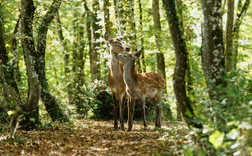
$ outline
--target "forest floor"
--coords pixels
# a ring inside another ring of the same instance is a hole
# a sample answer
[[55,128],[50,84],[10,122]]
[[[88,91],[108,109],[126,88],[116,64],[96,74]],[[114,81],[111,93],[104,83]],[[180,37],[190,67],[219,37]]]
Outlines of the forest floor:
[[[147,130],[143,129],[143,122],[135,122],[133,125],[133,129],[131,132],[116,130],[118,131],[113,130],[113,121],[100,121],[84,119],[74,121],[74,126],[65,125],[63,124],[55,124],[51,127],[38,131],[28,131],[18,130],[17,133],[18,139],[14,142],[6,139],[7,133],[0,134],[0,155],[46,155],[44,156],[52,155],[59,156],[64,155],[68,156],[77,155],[157,155],[181,155],[185,145],[192,141],[190,137],[189,132],[185,124],[180,122],[162,123],[162,129],[155,130],[151,122]],[[126,123],[125,125],[127,129]]]

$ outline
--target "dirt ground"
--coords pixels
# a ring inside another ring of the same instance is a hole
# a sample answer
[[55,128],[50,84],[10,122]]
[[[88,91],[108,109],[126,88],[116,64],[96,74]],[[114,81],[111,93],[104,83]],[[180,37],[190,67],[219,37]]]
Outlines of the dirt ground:
[[118,131],[113,130],[113,121],[99,121],[83,119],[81,120],[76,120],[73,126],[59,124],[55,124],[50,128],[46,128],[40,131],[28,131],[18,130],[17,133],[18,139],[14,142],[6,139],[7,133],[0,134],[0,155],[6,156],[11,155],[26,155],[60,156],[63,155],[69,156],[80,155],[180,155],[184,152],[182,150],[185,144],[190,143],[190,135],[188,135],[188,130],[184,123],[163,123],[162,129],[154,130],[153,124],[148,125],[148,130],[143,130],[143,123],[141,122],[134,123],[132,132],[116,130]]

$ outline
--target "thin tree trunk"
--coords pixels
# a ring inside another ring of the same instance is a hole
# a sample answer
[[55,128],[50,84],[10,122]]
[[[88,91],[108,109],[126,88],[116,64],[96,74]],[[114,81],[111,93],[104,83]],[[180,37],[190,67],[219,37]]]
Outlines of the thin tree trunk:
[[154,23],[154,29],[155,39],[158,51],[156,54],[157,64],[157,71],[165,80],[165,91],[167,94],[166,81],[165,68],[164,55],[161,49],[161,44],[162,46],[160,34],[161,32],[160,14],[159,11],[159,0],[152,0],[152,11]]
[[109,10],[110,4],[109,0],[104,0],[104,9],[103,7],[104,11],[104,15],[105,27],[105,31],[109,33],[110,35],[111,33],[111,27],[112,23],[110,21],[110,15]]
[[14,29],[13,36],[12,41],[11,39],[11,44],[13,56],[13,64],[12,64],[14,72],[14,77],[17,83],[20,82],[21,82],[21,77],[19,69],[19,58],[17,46],[18,44],[18,36],[17,36],[19,31],[21,30],[19,30],[20,26],[20,20],[21,16],[19,14],[19,18]]
[[[237,19],[236,17],[235,23],[233,29],[233,35],[234,47],[233,51],[234,49],[233,60],[233,69],[236,69],[236,67],[238,60],[238,43],[239,35],[240,25],[241,27],[243,17],[247,11],[250,4],[250,0],[246,0],[240,12],[238,13],[237,14]],[[243,1],[239,0],[238,5],[238,10],[240,10],[239,7],[241,7],[241,2]]]
[[[185,82],[186,80],[186,90],[188,95],[193,96],[194,96],[193,79],[191,75],[190,60],[189,58],[190,56],[188,51],[187,62],[187,68]],[[182,35],[182,37],[185,39],[186,38],[184,32],[183,15],[183,4],[182,0],[176,0],[176,2],[177,6],[176,4],[178,10],[179,20],[179,24]],[[189,99],[192,106],[196,105],[195,104],[195,102],[193,100]],[[177,114],[177,118],[178,120],[182,120],[182,119],[180,114]],[[178,107],[177,109],[177,113],[181,113],[181,112]]]
[[36,72],[37,67],[36,62],[36,53],[34,43],[33,35],[33,31],[32,27],[35,8],[32,0],[21,0],[21,14],[22,22],[21,20],[23,38],[22,36],[22,47],[24,55],[26,68],[27,68],[28,82],[29,87],[28,92],[28,98],[26,106],[25,104],[25,108],[24,112],[26,112],[24,122],[21,123],[21,125],[25,126],[26,129],[35,129],[40,122],[39,119],[39,108],[38,106],[40,94],[40,89],[41,89],[37,71]]
[[17,85],[15,81],[14,70],[9,61],[8,55],[6,50],[5,41],[4,30],[2,24],[2,18],[0,14],[0,83],[4,92],[5,98],[5,100],[9,103],[14,103],[15,105],[15,107],[13,111],[15,111],[12,121],[14,121],[13,124],[10,124],[11,126],[16,124],[16,122],[19,114],[20,116],[21,112],[21,107],[23,106],[19,92]]
[[59,12],[57,12],[57,17],[56,19],[57,23],[58,35],[61,43],[63,47],[64,66],[65,79],[67,86],[67,91],[69,103],[69,105],[73,104],[73,96],[72,89],[70,81],[70,70],[69,59],[70,55],[69,50],[70,52],[68,42],[64,37],[62,29],[62,24],[60,20]]
[[[92,52],[93,52],[92,42],[92,38],[91,25],[93,18],[92,20],[93,15],[89,8],[88,7],[86,1],[84,0],[84,7],[86,15],[86,30],[88,38],[89,54],[90,65],[91,65],[93,61],[93,57],[91,56],[93,56]],[[90,69],[91,70],[92,70],[91,66]],[[92,79],[92,76],[91,77]]]
[[[174,83],[173,83],[175,95],[177,101],[181,111],[187,124],[198,128],[202,128],[203,127],[201,123],[197,123],[192,120],[196,117],[195,116],[194,111],[187,96],[185,86],[185,78],[187,66],[187,54],[186,43],[182,37],[182,35],[181,31],[179,27],[179,23],[178,18],[175,7],[175,3],[174,0],[163,0],[163,2],[169,25],[170,31],[172,38],[173,44],[175,51],[175,60],[176,58],[174,77],[173,76]],[[190,114],[187,113],[190,112]]]
[[212,102],[213,113],[215,117],[215,121],[219,130],[223,130],[226,126],[226,118],[221,111],[225,110],[225,105],[221,104],[222,98],[224,94],[224,90],[220,88],[225,86],[225,80],[224,82],[225,72],[222,70],[225,69],[224,47],[223,40],[222,17],[221,10],[221,1],[212,0],[211,2],[203,0],[201,0],[202,9],[203,17],[203,30],[202,53],[202,62],[207,86],[209,90],[209,95]]
[[[106,33],[111,34],[112,24],[110,20],[110,14],[109,9],[111,5],[109,0],[104,0],[104,8],[103,6],[104,14],[104,19],[105,23],[104,28],[105,26],[105,32],[108,32]],[[106,54],[104,55],[109,56],[107,55],[109,52],[109,46],[108,42],[103,43],[101,44],[106,44],[106,49],[105,47]],[[103,63],[104,65],[104,67],[107,67],[107,64],[108,60],[106,56]],[[107,75],[108,70],[104,70],[104,75]],[[108,68],[104,68],[107,69],[108,69]]]
[[[84,51],[85,43],[83,37],[84,32],[84,28],[82,25],[83,21],[80,22],[81,24],[79,24],[78,19],[78,14],[75,10],[74,15],[74,19],[73,23],[74,27],[74,40],[73,47],[75,47],[73,50],[73,71],[74,75],[73,90],[74,104],[75,104],[77,109],[77,113],[82,114],[86,114],[86,109],[83,100],[82,96],[84,91],[83,92],[84,76]],[[81,19],[85,18],[82,15]]]
[[100,61],[99,54],[98,50],[100,49],[100,42],[97,40],[100,38],[100,34],[99,31],[101,28],[102,27],[98,25],[99,20],[98,17],[98,12],[100,8],[99,5],[99,1],[97,0],[93,0],[92,7],[93,7],[92,26],[92,51],[93,49],[92,54],[91,71],[91,77],[92,81],[97,80],[95,79],[100,80],[101,75],[100,72]]
[[125,0],[114,0],[114,5],[116,18],[116,22],[117,30],[120,32],[118,33],[121,37],[122,36],[126,34],[125,30],[126,32],[126,7],[124,6]]
[[139,13],[140,11],[139,15],[140,13],[139,17],[140,29],[141,37],[140,35],[141,40],[141,44],[142,54],[141,58],[142,64],[142,72],[145,73],[146,71],[145,57],[144,48],[144,44],[143,29],[143,21],[142,8],[142,4],[141,0],[138,0],[139,6]]
[[38,66],[37,71],[39,75],[39,80],[41,84],[42,87],[41,92],[41,97],[42,101],[44,104],[46,109],[53,121],[69,121],[66,116],[61,109],[59,104],[56,99],[49,91],[49,87],[48,82],[46,78],[45,67],[45,60],[46,46],[46,42],[48,27],[49,25],[56,15],[62,1],[60,0],[54,0],[51,6],[48,11],[43,18],[41,24],[38,29],[37,49],[37,58],[36,58]]
[[[137,30],[136,32],[136,27],[134,15],[134,1],[132,0],[128,0],[130,19],[129,20],[131,27],[130,42],[132,46],[132,51],[135,52],[137,51],[136,36]],[[141,59],[137,59],[136,61],[137,69],[140,73],[142,70],[140,60]]]
[[234,0],[228,0],[228,11],[227,15],[226,32],[226,49],[225,56],[226,70],[227,72],[231,72],[232,70],[233,62],[232,57],[233,59],[233,44],[232,33],[233,29],[234,15]]

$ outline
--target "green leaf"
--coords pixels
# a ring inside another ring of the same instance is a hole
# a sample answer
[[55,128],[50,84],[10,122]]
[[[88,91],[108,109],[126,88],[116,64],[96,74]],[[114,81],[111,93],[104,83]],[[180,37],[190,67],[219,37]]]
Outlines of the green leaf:
[[214,145],[215,149],[217,149],[221,147],[223,142],[224,137],[224,133],[221,133],[220,131],[216,131],[211,135],[209,137],[209,141]]
[[36,119],[34,118],[30,118],[30,122],[31,121],[35,123]]
[[14,112],[16,111],[11,110],[6,113],[10,116],[16,113]]
[[193,153],[190,148],[187,148],[186,152],[186,156],[193,156]]

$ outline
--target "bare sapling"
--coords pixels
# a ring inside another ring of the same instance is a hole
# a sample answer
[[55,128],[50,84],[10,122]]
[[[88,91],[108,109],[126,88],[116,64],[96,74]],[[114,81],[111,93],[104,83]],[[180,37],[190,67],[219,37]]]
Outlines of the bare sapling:
[[120,119],[120,129],[124,131],[124,111],[126,99],[127,95],[125,90],[126,86],[123,80],[123,63],[119,62],[115,57],[115,54],[120,54],[131,51],[130,50],[130,48],[125,45],[121,38],[111,38],[109,34],[106,31],[105,36],[105,40],[109,43],[110,47],[110,58],[109,63],[110,61],[110,67],[108,77],[108,83],[111,90],[112,98],[113,98],[114,110],[114,130],[118,129],[117,117],[118,115],[118,106],[117,99],[119,103]]
[[126,93],[127,93],[129,97],[128,108],[128,131],[132,131],[132,124],[136,99],[140,99],[142,106],[144,121],[144,126],[146,129],[147,125],[145,115],[145,98],[149,98],[152,104],[154,105],[155,109],[155,116],[156,120],[155,122],[155,126],[161,128],[161,122],[162,108],[158,105],[161,101],[162,97],[162,91],[164,87],[165,83],[165,81],[162,76],[158,74],[153,72],[145,73],[137,73],[136,69],[135,68],[135,60],[139,58],[142,52],[142,50],[132,54],[117,54],[115,55],[116,59],[117,59],[124,64],[123,67],[123,79],[126,85]]

